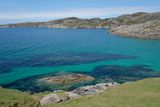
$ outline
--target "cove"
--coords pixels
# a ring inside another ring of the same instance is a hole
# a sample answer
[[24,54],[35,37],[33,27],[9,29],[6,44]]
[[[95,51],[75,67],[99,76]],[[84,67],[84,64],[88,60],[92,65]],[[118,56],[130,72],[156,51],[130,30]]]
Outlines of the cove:
[[0,84],[5,85],[10,84],[19,80],[32,77],[34,76],[43,75],[51,73],[56,73],[61,71],[72,72],[80,72],[89,73],[93,72],[96,67],[103,66],[111,65],[128,66],[142,65],[145,69],[150,69],[155,72],[160,71],[160,40],[153,40],[133,38],[125,38],[116,36],[108,33],[106,29],[59,29],[37,28],[1,28],[0,31]]

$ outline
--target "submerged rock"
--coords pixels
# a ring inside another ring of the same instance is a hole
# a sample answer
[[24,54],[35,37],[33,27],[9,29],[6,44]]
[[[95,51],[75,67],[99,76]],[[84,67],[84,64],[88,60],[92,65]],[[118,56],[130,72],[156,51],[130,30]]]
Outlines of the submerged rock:
[[92,81],[95,79],[92,77],[87,75],[79,74],[68,74],[64,75],[56,76],[46,77],[42,78],[37,81],[44,82],[54,84],[65,84],[76,83],[85,82]]

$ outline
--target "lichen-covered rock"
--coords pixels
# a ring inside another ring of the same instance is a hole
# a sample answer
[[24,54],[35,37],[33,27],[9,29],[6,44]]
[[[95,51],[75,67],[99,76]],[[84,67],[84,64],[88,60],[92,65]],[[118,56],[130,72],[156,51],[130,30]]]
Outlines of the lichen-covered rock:
[[156,20],[148,22],[142,24],[128,25],[123,25],[116,27],[112,27],[110,31],[114,34],[123,36],[128,37],[134,37],[143,38],[156,39],[160,39],[160,20]]
[[56,94],[50,94],[44,97],[40,100],[41,105],[43,106],[55,103],[60,102],[60,99],[58,95]]
[[60,95],[59,98],[60,98],[60,102],[63,102],[69,100],[71,98],[66,94],[64,95]]
[[71,99],[76,99],[80,97],[81,96],[73,92],[69,92],[67,93],[70,100]]
[[72,92],[77,94],[81,96],[90,95],[92,95],[103,91],[107,89],[107,88],[114,87],[118,85],[119,84],[115,82],[113,83],[101,83],[94,85],[92,85],[81,87],[72,91]]
[[42,98],[40,102],[42,106],[43,106],[55,103],[63,102],[70,99],[76,99],[82,96],[91,95],[99,93],[107,89],[107,88],[114,87],[118,85],[119,84],[115,82],[113,83],[101,83],[94,85],[92,85],[81,87],[70,92],[67,92],[61,95],[60,93],[60,95],[54,94],[50,94]]

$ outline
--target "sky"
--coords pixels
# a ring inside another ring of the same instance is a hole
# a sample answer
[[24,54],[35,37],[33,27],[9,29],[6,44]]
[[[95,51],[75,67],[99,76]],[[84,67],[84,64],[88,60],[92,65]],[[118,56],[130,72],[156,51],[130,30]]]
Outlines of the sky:
[[96,17],[105,18],[114,17],[125,14],[129,14],[137,12],[160,12],[160,0],[0,0],[0,24],[15,23],[20,22],[43,21],[52,20],[60,18],[71,17],[88,18],[92,18]]

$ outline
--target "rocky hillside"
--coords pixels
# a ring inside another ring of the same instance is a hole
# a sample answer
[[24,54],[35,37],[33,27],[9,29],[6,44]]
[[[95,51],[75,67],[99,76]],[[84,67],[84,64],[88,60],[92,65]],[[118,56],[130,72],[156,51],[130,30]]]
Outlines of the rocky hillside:
[[108,26],[101,24],[104,23],[104,20],[100,19],[101,18],[86,19],[80,19],[75,17],[71,17],[69,18],[68,18],[56,20],[51,21],[44,23],[44,26],[46,26],[50,28],[101,28],[106,27]]
[[55,20],[44,22],[35,22],[19,23],[13,24],[1,25],[0,27],[9,27],[13,28],[20,27],[41,27],[56,28],[103,28],[108,27],[106,23],[105,25],[105,21],[99,18],[87,19],[81,19],[74,17],[70,17],[68,18],[67,18]]
[[152,14],[144,13],[134,13],[136,14],[128,15],[121,16],[115,19],[114,20],[115,23],[110,26],[112,26],[110,30],[113,34],[120,35],[128,37],[136,37],[143,38],[156,39],[160,39],[160,13],[150,13]]
[[150,21],[145,23],[138,24],[128,25],[123,25],[116,27],[111,28],[110,32],[111,31],[114,35],[115,34],[127,37],[136,37],[143,38],[156,39],[160,39],[160,20],[157,19],[157,20]]
[[138,12],[138,13],[123,15],[115,18],[99,19],[101,18],[85,19],[80,19],[75,17],[71,17],[62,19],[55,20],[44,22],[34,22],[20,23],[14,24],[0,25],[0,27],[9,27],[13,28],[18,27],[39,27],[58,28],[110,28],[110,32],[111,32],[114,34],[116,34],[129,37],[149,38],[152,39],[160,39],[160,12],[154,13],[150,13]]
[[112,22],[111,26],[114,26],[127,25],[139,24],[154,20],[160,19],[160,12],[154,13],[148,13],[138,12],[138,13],[123,15],[116,18],[112,18]]

